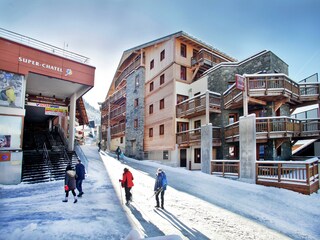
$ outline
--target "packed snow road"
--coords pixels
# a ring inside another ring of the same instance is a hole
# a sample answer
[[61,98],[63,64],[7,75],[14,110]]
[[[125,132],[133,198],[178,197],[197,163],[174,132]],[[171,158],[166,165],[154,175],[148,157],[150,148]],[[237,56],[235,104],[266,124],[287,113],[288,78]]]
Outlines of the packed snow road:
[[[174,168],[149,161],[139,161],[127,158],[123,161],[119,161],[112,157],[102,152],[101,156],[113,184],[120,199],[124,204],[124,192],[117,180],[121,178],[124,167],[128,167],[133,174],[135,185],[132,189],[134,201],[130,207],[122,205],[132,220],[133,227],[146,237],[153,237],[161,235],[177,234],[184,239],[319,239],[320,231],[317,226],[320,208],[318,195],[306,196],[286,190],[266,187],[208,175],[197,171],[190,171],[180,168]],[[165,211],[154,207],[156,203],[153,194],[153,190],[155,174],[159,166],[166,172],[169,186],[165,194]]]

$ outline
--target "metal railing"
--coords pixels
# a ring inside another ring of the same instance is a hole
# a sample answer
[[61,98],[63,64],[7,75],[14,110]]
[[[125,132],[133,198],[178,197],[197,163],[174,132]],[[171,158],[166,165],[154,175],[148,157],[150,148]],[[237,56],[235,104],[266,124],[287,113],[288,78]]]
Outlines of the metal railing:
[[51,182],[52,178],[52,165],[48,151],[45,142],[43,145],[43,158],[45,162],[46,166],[47,164],[49,175],[49,179]]
[[89,58],[69,51],[40,41],[20,34],[1,28],[0,29],[0,37],[22,44],[41,50],[50,53],[63,57],[82,63],[89,64]]

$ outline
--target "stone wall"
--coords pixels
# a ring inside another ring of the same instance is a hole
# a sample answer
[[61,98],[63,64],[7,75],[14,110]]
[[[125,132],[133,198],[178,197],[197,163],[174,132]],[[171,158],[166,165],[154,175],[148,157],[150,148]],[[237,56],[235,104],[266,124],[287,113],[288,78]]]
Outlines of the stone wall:
[[[145,69],[141,67],[135,71],[127,78],[126,97],[126,135],[125,154],[130,157],[133,157],[137,159],[143,159],[143,149],[144,127],[144,109],[145,111],[144,101]],[[134,123],[134,119],[138,119],[138,127],[135,128]],[[139,105],[135,106],[135,100],[138,99],[138,104]]]
[[[227,66],[223,66],[216,69],[209,73],[208,80],[208,90],[219,93],[223,96],[223,92],[227,90],[229,85],[235,82],[235,74],[239,74],[241,75],[245,74],[268,73],[283,73],[288,75],[288,65],[272,52],[268,51],[260,55],[255,56],[238,64],[236,63],[233,65]],[[229,153],[229,148],[230,144],[226,143],[223,128],[228,125],[229,119],[229,113],[235,113],[239,117],[243,115],[243,109],[224,110],[224,103],[222,97],[221,106],[222,111],[221,114],[211,113],[210,116],[210,123],[212,123],[212,126],[221,126],[222,131],[221,132],[222,147],[217,149],[217,159],[226,159]],[[272,101],[266,106],[267,112],[267,116],[274,116],[273,105]],[[280,110],[282,115],[289,116],[286,107],[284,107]],[[268,154],[270,157],[274,154],[274,150],[270,149],[270,151],[267,150]],[[231,145],[238,145],[238,143],[234,143]],[[287,152],[285,155],[288,156]]]

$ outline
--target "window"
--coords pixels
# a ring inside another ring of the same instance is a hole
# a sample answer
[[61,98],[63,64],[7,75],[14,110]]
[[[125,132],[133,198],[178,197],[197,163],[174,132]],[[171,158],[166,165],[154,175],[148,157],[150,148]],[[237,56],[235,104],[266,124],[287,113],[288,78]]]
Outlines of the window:
[[187,98],[188,100],[188,96],[182,95],[177,95],[177,104],[178,104],[186,100]]
[[149,137],[153,137],[153,128],[149,128]]
[[187,55],[187,46],[185,44],[181,43],[180,52],[180,53],[182,57],[186,57]]
[[160,85],[164,84],[165,80],[165,76],[163,73],[160,77]]
[[154,82],[151,82],[149,88],[150,93],[152,90],[153,92],[154,86]]
[[163,152],[163,160],[168,160],[169,158],[168,152],[169,151],[165,150]]
[[165,105],[164,107],[164,99],[162,99],[160,100],[160,104],[159,109],[161,109],[159,110],[164,109]]
[[193,56],[191,57],[195,58],[197,56],[198,52],[196,49],[193,49]]
[[234,159],[238,158],[238,147],[234,145],[230,146],[229,147],[229,154],[228,159]]
[[154,60],[151,60],[150,65],[150,70],[154,68]]
[[120,142],[122,145],[123,141],[123,137],[120,137]]
[[182,66],[181,65],[180,77],[182,80],[186,80],[187,79],[186,74],[186,67]]
[[138,128],[138,119],[134,119],[134,128]]
[[177,132],[181,132],[189,130],[188,129],[189,124],[186,122],[177,122]]
[[137,107],[139,103],[138,99],[137,97],[134,101],[134,107]]
[[136,89],[139,85],[139,76],[138,74],[135,78],[135,87]]
[[159,135],[164,135],[164,125],[163,124],[159,126]]
[[162,61],[165,57],[165,50],[163,50],[162,52],[161,50],[160,57],[160,61]]
[[228,120],[228,124],[230,124],[234,123],[238,121],[237,113],[233,113],[229,114]]
[[195,148],[194,151],[194,162],[197,163],[201,163],[201,149],[199,148]]
[[197,129],[195,128],[200,128],[201,126],[201,120],[198,120],[194,122],[194,128]]
[[149,114],[152,114],[153,112],[153,104],[149,105]]

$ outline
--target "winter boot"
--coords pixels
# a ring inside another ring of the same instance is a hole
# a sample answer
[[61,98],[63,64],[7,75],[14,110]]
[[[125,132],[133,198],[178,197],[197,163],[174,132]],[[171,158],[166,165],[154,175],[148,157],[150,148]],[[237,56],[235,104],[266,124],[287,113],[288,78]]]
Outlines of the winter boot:
[[74,203],[78,203],[76,202],[78,201],[76,195],[74,198]]
[[63,202],[68,202],[68,198],[67,197],[63,200],[61,201]]

